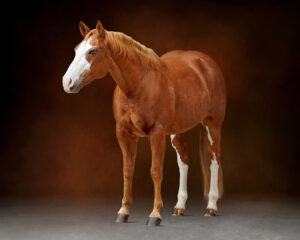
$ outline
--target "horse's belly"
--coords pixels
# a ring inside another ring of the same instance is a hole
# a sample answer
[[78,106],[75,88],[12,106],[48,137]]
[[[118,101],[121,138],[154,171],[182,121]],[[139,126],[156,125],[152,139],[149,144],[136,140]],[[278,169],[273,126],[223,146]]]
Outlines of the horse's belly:
[[170,83],[174,90],[174,104],[175,102],[173,119],[167,129],[167,133],[178,133],[186,131],[192,128],[202,121],[206,117],[210,107],[210,98],[209,83],[211,79],[206,61],[200,60],[201,56],[192,52],[190,53],[186,52],[179,51],[175,52],[171,52],[163,58],[170,70]]
[[172,123],[170,126],[170,131],[173,131],[174,133],[187,131],[192,128],[198,124],[206,117],[210,107],[210,94],[205,81],[203,81],[195,74],[192,73],[183,79],[178,79],[174,81],[175,102],[174,115]]
[[204,95],[194,95],[190,93],[187,97],[181,97],[176,100],[175,109],[173,120],[167,129],[167,133],[170,134],[181,133],[186,131],[194,127],[202,121],[206,117],[208,109],[209,103],[208,98]]

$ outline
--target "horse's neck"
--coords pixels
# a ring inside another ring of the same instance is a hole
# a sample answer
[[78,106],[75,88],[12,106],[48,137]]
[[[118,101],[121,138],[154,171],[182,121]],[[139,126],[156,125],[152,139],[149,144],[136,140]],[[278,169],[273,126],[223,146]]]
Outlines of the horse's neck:
[[133,95],[136,87],[142,75],[142,70],[137,66],[132,64],[131,61],[123,59],[116,55],[112,54],[111,57],[110,62],[110,73],[112,77],[120,88],[121,88],[126,95]]
[[[124,92],[128,96],[136,95],[136,89],[138,89],[138,86],[145,74],[151,71],[157,71],[160,66],[160,60],[158,56],[151,50],[141,45],[126,35],[122,35],[123,39],[112,39],[114,33],[109,37],[111,38],[110,45],[110,63],[111,69],[110,73],[117,84]],[[124,41],[133,41],[132,43],[130,42],[126,47]],[[140,49],[132,49],[137,47]]]

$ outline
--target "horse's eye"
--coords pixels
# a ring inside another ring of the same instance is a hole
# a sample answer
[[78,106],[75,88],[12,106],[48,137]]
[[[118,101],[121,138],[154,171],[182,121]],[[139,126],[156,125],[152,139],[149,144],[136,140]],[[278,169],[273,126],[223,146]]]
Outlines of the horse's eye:
[[92,49],[94,50],[90,50],[88,53],[89,55],[96,56],[98,52],[96,49]]

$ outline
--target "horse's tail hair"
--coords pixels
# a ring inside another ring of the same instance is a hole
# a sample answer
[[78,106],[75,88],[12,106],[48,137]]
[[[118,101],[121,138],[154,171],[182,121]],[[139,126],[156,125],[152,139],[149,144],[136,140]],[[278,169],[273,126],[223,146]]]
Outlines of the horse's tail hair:
[[[204,194],[205,198],[208,198],[208,195],[210,187],[210,162],[211,162],[208,156],[208,141],[207,134],[205,129],[201,124],[200,126],[200,160],[202,169],[204,186]],[[219,197],[221,197],[223,193],[223,183],[222,168],[220,164],[219,166],[218,183]]]

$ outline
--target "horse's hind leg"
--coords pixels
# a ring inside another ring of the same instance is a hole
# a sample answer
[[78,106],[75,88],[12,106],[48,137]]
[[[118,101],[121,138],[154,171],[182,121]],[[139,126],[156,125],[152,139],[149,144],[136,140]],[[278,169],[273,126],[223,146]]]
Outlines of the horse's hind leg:
[[187,141],[185,133],[181,134],[175,135],[170,135],[172,145],[175,150],[176,150],[178,167],[179,167],[180,180],[177,198],[178,199],[176,204],[174,208],[173,216],[177,216],[184,215],[185,209],[185,204],[188,196],[187,189],[188,166],[189,162],[188,153],[188,148]]
[[217,213],[217,201],[221,196],[223,192],[222,171],[220,159],[220,153],[221,131],[221,124],[216,122],[209,118],[202,122],[202,133],[200,137],[200,148],[202,169],[204,177],[204,194],[208,199],[208,204],[204,216],[215,216]]
[[123,193],[122,206],[118,213],[117,217],[116,222],[127,222],[129,215],[129,208],[132,202],[132,182],[134,170],[135,160],[137,149],[137,142],[138,138],[130,133],[125,129],[119,126],[117,126],[116,132],[117,138],[121,148],[123,156],[123,168],[124,188]]

